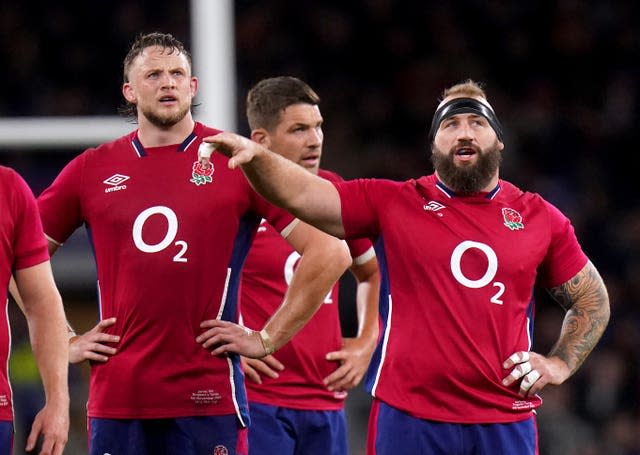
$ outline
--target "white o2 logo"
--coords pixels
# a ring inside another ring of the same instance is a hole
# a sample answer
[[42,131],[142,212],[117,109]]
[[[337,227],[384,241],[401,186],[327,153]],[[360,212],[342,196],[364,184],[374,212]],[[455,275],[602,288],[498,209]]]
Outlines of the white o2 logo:
[[[464,286],[475,289],[481,288],[489,284],[494,278],[496,274],[498,266],[497,255],[491,247],[485,244],[467,240],[459,244],[454,250],[451,256],[450,264],[452,273],[455,279]],[[484,253],[488,262],[487,269],[481,278],[474,280],[467,278],[462,271],[461,266],[461,261],[462,257],[466,251],[473,248],[478,249]],[[505,291],[505,285],[500,282],[494,282],[493,286],[499,289],[490,300],[493,303],[502,305],[503,301],[499,299]]]
[[[137,248],[141,251],[147,253],[157,253],[169,247],[172,243],[180,248],[178,252],[173,258],[173,262],[187,262],[185,255],[188,248],[187,242],[180,240],[174,242],[178,229],[178,221],[175,212],[170,208],[163,206],[155,206],[144,210],[135,219],[132,232],[133,240]],[[142,237],[142,230],[146,221],[153,215],[160,215],[164,216],[167,222],[167,231],[163,239],[159,242],[155,244],[148,244]]]
[[[285,262],[284,271],[284,278],[287,285],[290,285],[294,272],[294,267],[297,262],[301,256],[297,251],[293,251],[288,257]],[[323,302],[325,304],[329,304],[333,303],[332,297],[332,293],[330,290]]]

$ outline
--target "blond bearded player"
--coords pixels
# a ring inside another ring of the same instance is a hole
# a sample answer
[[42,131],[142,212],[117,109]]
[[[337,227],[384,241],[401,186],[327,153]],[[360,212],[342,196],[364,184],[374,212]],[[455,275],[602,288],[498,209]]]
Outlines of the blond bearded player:
[[[212,320],[238,321],[237,300],[242,264],[262,217],[303,256],[283,304],[301,299],[313,307],[297,315],[300,326],[308,319],[351,260],[344,243],[296,220],[285,211],[269,204],[253,191],[241,172],[228,170],[227,159],[217,153],[206,167],[199,164],[197,151],[204,137],[220,132],[193,120],[190,108],[199,83],[191,73],[191,58],[181,43],[169,34],[153,33],[137,37],[124,61],[123,95],[139,129],[113,141],[88,150],[71,161],[39,199],[41,217],[53,251],[84,223],[89,233],[97,265],[100,323],[90,331],[75,338],[69,349],[71,361],[92,360],[88,407],[90,454],[180,455],[247,454],[246,428],[249,423],[246,394],[239,355],[211,355],[208,328]],[[245,330],[245,336],[261,343],[263,356],[287,341],[291,334],[269,323],[260,331]]]

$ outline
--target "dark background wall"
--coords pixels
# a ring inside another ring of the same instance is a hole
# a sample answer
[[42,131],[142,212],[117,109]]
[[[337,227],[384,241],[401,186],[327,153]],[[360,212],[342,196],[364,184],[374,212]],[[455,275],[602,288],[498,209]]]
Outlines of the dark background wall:
[[[608,285],[613,309],[612,321],[601,343],[576,376],[560,387],[546,387],[539,416],[541,454],[640,454],[638,391],[640,271],[640,208],[636,194],[637,178],[640,33],[638,3],[630,0],[580,2],[571,0],[529,2],[468,0],[456,2],[422,1],[235,1],[239,133],[248,133],[243,111],[243,97],[250,86],[263,77],[286,74],[305,78],[322,97],[321,107],[325,120],[324,166],[350,178],[371,176],[405,179],[431,172],[425,135],[442,88],[470,77],[483,83],[507,133],[502,176],[527,190],[537,191],[564,211],[572,220],[585,250],[599,269]],[[113,0],[109,2],[0,2],[0,60],[5,64],[0,76],[0,116],[65,115],[114,115],[121,102],[121,61],[136,33],[158,30],[170,32],[191,46],[188,6],[186,2]],[[0,149],[0,164],[16,167],[38,195],[68,160],[82,150],[41,150],[32,152]],[[82,330],[91,327],[96,318],[92,283],[81,286],[61,284],[71,320]],[[560,309],[541,292],[537,311],[535,349],[546,353],[556,338],[562,316]],[[86,368],[73,366],[75,432],[67,453],[82,453]],[[367,402],[354,399],[352,422],[354,453],[360,452]],[[20,316],[13,313],[16,352],[20,346]],[[26,375],[18,383],[32,386],[33,376]],[[345,315],[345,331],[353,330],[353,321]],[[26,367],[21,363],[13,371],[23,372]],[[75,248],[87,248],[80,240]]]

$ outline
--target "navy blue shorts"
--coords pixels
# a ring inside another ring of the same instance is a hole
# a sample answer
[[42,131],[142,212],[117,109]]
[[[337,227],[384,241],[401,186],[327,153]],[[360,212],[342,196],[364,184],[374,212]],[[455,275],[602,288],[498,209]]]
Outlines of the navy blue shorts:
[[0,455],[10,455],[13,453],[12,451],[14,439],[14,428],[12,422],[8,421],[0,421]]
[[89,455],[248,455],[247,430],[241,427],[235,414],[234,415],[212,416],[158,419],[111,419],[89,418]]
[[367,455],[396,455],[400,454],[425,455],[469,455],[480,454],[503,455],[511,454],[526,455],[538,455],[537,428],[535,416],[520,422],[488,424],[454,424],[420,419],[411,416],[378,400],[374,399],[371,410],[367,441]]
[[251,455],[348,455],[348,442],[344,410],[328,411],[300,410],[280,407],[250,402],[249,407],[251,422],[249,429],[249,446]]

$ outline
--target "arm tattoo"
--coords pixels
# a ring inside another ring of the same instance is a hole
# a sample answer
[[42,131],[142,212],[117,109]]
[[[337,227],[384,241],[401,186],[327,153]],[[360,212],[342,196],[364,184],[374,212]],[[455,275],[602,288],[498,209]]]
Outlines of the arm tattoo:
[[559,339],[551,351],[549,356],[557,356],[567,364],[572,374],[579,368],[601,337],[608,323],[610,312],[608,294],[602,279],[590,260],[581,271],[568,281],[557,287],[550,289],[550,293],[566,312]]

